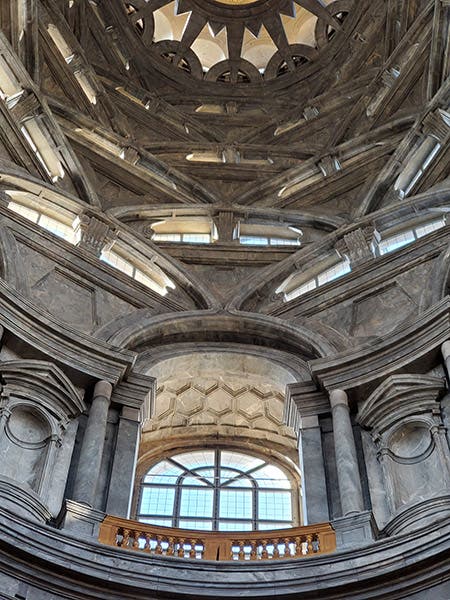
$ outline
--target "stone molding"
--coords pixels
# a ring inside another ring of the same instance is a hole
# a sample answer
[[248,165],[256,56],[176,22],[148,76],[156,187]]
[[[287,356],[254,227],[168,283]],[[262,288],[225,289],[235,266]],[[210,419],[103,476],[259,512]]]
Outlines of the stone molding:
[[375,428],[378,432],[382,433],[395,422],[402,421],[412,414],[428,412],[435,415],[440,415],[440,407],[437,401],[445,392],[446,386],[445,379],[433,376],[396,374],[388,377],[371,395],[362,405],[359,411],[357,419],[362,426]]
[[286,388],[285,413],[284,418],[287,425],[292,427],[297,433],[301,428],[301,419],[307,417],[316,416],[329,413],[331,409],[328,395],[318,388],[314,382],[300,382],[298,383],[288,384]]
[[414,321],[388,334],[376,344],[341,353],[331,358],[317,359],[309,362],[313,378],[324,388],[329,390],[333,389],[354,390],[362,388],[369,383],[375,383],[416,361],[421,358],[424,364],[429,355],[445,341],[450,338],[450,297],[446,296],[443,300],[424,312]]
[[[34,583],[45,582],[47,590],[49,581],[56,593],[70,592],[74,598],[85,598],[86,585],[96,584],[98,588],[107,590],[109,600],[140,597],[144,600],[152,600],[158,592],[172,594],[175,588],[179,598],[190,596],[200,597],[233,598],[245,591],[245,595],[252,598],[273,597],[274,589],[288,599],[308,595],[331,600],[343,597],[354,600],[362,600],[380,588],[394,599],[446,580],[450,575],[447,557],[450,540],[450,524],[445,520],[412,534],[397,535],[360,549],[295,561],[263,561],[252,564],[252,586],[248,587],[249,565],[226,562],[222,563],[142,555],[142,553],[110,548],[87,540],[87,535],[61,531],[42,525],[38,525],[0,509],[0,531],[2,535],[2,551],[0,558],[1,566],[13,565],[16,576],[31,575]],[[19,546],[25,562],[10,563],[9,552],[14,553]],[[410,569],[410,562],[404,559],[414,554],[414,574]],[[40,565],[39,571],[31,569],[38,556]],[[433,571],[429,570],[429,563],[433,563]],[[359,575],[355,581],[355,568]],[[317,580],[322,583],[318,589]]]
[[0,362],[0,376],[3,382],[1,397],[6,398],[12,394],[16,397],[38,398],[42,405],[52,412],[57,414],[63,424],[82,413],[86,407],[82,397],[65,374],[54,363],[35,360],[16,360],[12,361]]
[[0,504],[4,510],[10,511],[14,514],[29,520],[36,521],[40,523],[46,523],[50,521],[52,515],[47,506],[43,502],[41,497],[30,488],[6,477],[0,475]]
[[84,334],[59,321],[48,313],[20,295],[7,284],[0,279],[0,323],[5,329],[18,337],[29,345],[62,364],[72,368],[81,373],[89,375],[98,379],[104,379],[114,384],[121,380],[131,371],[136,355],[128,350],[115,347],[107,343]]

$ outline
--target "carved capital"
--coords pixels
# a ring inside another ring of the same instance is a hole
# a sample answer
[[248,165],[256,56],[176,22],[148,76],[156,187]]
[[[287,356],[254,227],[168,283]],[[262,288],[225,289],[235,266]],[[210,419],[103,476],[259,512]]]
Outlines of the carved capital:
[[319,115],[319,109],[313,106],[306,106],[303,111],[303,116],[305,120],[311,120],[315,118]]
[[25,90],[20,96],[18,100],[11,106],[9,106],[11,114],[17,122],[21,123],[31,118],[38,116],[42,113],[42,107],[39,100],[33,91]]
[[365,262],[373,258],[373,253],[371,248],[371,244],[377,231],[372,227],[366,227],[357,229],[345,235],[336,243],[335,247],[339,254],[347,256],[350,261],[352,267]]
[[388,70],[385,70],[382,74],[382,81],[384,85],[385,86],[389,88],[393,86],[399,75],[399,71],[396,69],[392,68]]
[[321,171],[325,178],[342,170],[342,167],[337,157],[332,155],[327,155],[322,158],[317,165]]
[[76,218],[74,225],[77,242],[77,246],[89,251],[99,256],[103,248],[114,240],[115,236],[115,232],[105,223],[93,216],[83,214]]
[[442,109],[439,108],[426,115],[422,122],[422,133],[428,136],[434,137],[437,141],[442,142],[450,135],[450,113]]

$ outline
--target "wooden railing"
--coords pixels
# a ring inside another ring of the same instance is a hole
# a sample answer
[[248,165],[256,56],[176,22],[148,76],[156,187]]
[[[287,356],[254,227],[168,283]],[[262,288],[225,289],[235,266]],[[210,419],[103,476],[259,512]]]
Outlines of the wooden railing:
[[239,561],[289,559],[296,559],[330,553],[336,550],[335,533],[330,524],[326,523],[280,530],[248,532],[206,532],[148,525],[137,521],[126,520],[107,515],[100,527],[99,543],[127,550],[140,551],[151,555],[172,556],[191,559],[221,561],[225,560]]

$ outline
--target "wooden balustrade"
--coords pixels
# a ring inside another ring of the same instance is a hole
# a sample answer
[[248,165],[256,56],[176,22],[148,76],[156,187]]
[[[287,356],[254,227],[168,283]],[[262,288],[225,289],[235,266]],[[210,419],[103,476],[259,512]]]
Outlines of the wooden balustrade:
[[140,551],[151,555],[172,556],[192,559],[221,561],[225,560],[240,561],[290,559],[306,558],[315,555],[331,553],[336,549],[335,533],[330,524],[326,523],[280,530],[245,532],[206,532],[155,526],[136,521],[126,520],[107,515],[100,527],[99,538],[100,543],[128,550]]

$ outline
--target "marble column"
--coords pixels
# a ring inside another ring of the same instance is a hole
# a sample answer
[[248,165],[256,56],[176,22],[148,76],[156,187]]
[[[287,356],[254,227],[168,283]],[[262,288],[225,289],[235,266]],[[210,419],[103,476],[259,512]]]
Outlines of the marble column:
[[359,470],[356,450],[349,410],[347,394],[342,390],[333,390],[330,394],[330,401],[332,412],[334,442],[339,489],[343,516],[350,515],[364,511],[364,505]]
[[96,491],[101,465],[107,424],[108,412],[111,398],[112,388],[111,384],[105,381],[100,381],[95,386],[92,402],[82,444],[77,472],[74,484],[73,495],[73,500],[94,507],[95,503]]
[[308,524],[325,522],[329,521],[329,512],[328,507],[326,481],[323,456],[321,433],[318,416],[316,414],[302,418],[302,426],[300,436],[304,479],[303,484],[306,501],[306,515]]
[[116,442],[115,453],[112,467],[106,509],[106,513],[121,517],[129,518],[131,502],[140,436],[140,410],[124,406],[119,419]]

